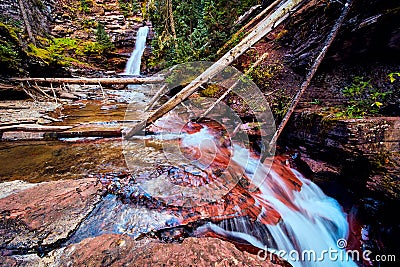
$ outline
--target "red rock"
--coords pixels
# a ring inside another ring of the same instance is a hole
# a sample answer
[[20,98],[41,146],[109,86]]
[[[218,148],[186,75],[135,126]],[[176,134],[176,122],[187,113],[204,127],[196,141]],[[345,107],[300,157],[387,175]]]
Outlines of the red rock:
[[54,265],[62,267],[63,266],[255,266],[290,266],[270,263],[269,259],[264,261],[255,255],[238,250],[233,244],[216,238],[187,238],[181,243],[162,243],[156,240],[148,239],[144,239],[137,241],[127,236],[111,234],[86,239],[77,244],[70,245],[64,249],[54,253],[55,257]]
[[80,180],[64,180],[40,183],[36,186],[10,195],[4,198],[0,199],[0,247],[7,249],[31,249],[39,245],[50,245],[68,236],[92,210],[100,198],[97,192],[100,188],[96,183],[96,179],[82,179]]

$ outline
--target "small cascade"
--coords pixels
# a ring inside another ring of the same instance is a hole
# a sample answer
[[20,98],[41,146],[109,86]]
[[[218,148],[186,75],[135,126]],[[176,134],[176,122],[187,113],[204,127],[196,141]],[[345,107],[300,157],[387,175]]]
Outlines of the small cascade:
[[[286,164],[286,157],[276,155],[272,161],[271,165],[260,163],[259,155],[244,144],[231,140],[220,124],[210,121],[198,123],[192,122],[184,124],[177,115],[171,114],[160,119],[149,130],[155,134],[146,141],[149,147],[156,147],[157,142],[163,141],[163,151],[158,152],[152,148],[142,152],[134,143],[129,144],[133,153],[126,153],[125,157],[134,157],[127,161],[141,166],[130,180],[101,179],[108,192],[123,198],[129,213],[127,218],[123,213],[121,219],[108,226],[91,224],[85,228],[105,232],[114,232],[135,235],[148,232],[150,228],[156,230],[184,225],[194,225],[193,236],[217,236],[244,244],[250,244],[262,252],[261,256],[274,254],[283,257],[294,267],[356,266],[354,255],[345,251],[349,230],[347,215],[336,200],[326,195],[319,187]],[[152,216],[142,218],[146,211]],[[111,214],[107,209],[101,214]],[[146,225],[132,231],[138,225]],[[143,170],[144,166],[149,166],[148,170]],[[187,160],[183,161],[180,152]],[[266,250],[273,254],[265,254]],[[158,153],[164,153],[160,158]],[[153,145],[150,138],[154,139]]]
[[144,26],[140,27],[137,33],[134,51],[132,53],[128,61],[125,69],[124,74],[135,75],[140,75],[141,60],[144,50],[146,46],[146,41],[149,30],[149,26]]

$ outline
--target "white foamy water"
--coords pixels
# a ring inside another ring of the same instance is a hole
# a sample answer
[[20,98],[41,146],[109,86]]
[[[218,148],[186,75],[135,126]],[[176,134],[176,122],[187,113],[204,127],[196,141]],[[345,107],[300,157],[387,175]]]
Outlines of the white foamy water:
[[[354,261],[349,258],[345,250],[337,245],[338,241],[347,237],[349,228],[346,215],[336,200],[324,194],[318,186],[293,169],[292,170],[298,179],[303,183],[300,191],[296,191],[289,187],[288,182],[271,168],[269,176],[268,171],[257,159],[248,157],[249,152],[244,147],[236,146],[233,159],[244,168],[249,176],[259,187],[261,194],[256,195],[256,202],[266,202],[281,215],[282,220],[277,225],[265,225],[264,233],[258,231],[258,235],[272,239],[268,243],[256,238],[240,218],[233,219],[229,226],[225,223],[218,225],[209,223],[206,227],[217,233],[230,236],[244,240],[261,249],[269,248],[268,250],[277,254],[295,266],[357,266]],[[286,201],[290,201],[292,205],[288,207]]]
[[134,51],[132,53],[127,63],[124,74],[139,75],[140,75],[141,60],[144,50],[146,46],[146,41],[149,30],[149,26],[144,26],[139,28],[136,39]]

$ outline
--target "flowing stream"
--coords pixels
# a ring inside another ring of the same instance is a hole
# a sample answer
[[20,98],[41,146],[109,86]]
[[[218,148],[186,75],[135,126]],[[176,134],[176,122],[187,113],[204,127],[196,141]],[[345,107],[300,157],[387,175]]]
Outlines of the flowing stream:
[[138,30],[136,38],[135,47],[126,65],[125,71],[124,74],[136,75],[140,75],[141,60],[144,50],[146,46],[146,41],[149,30],[149,26],[143,26],[138,29]]

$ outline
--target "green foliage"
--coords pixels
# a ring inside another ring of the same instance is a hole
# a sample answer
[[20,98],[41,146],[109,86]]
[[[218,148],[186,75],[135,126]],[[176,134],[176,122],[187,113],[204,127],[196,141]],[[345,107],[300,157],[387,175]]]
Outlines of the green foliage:
[[275,92],[271,100],[269,100],[271,111],[273,114],[276,121],[276,122],[280,122],[283,118],[287,112],[290,106],[291,102],[291,98],[290,96],[286,94],[284,89],[280,89],[276,92]]
[[391,83],[394,83],[396,81],[396,77],[394,76],[396,76],[400,77],[400,72],[391,72],[393,73],[389,73],[388,76],[390,80]]
[[0,23],[6,24],[12,27],[17,28],[21,28],[23,26],[23,22],[20,20],[15,20],[14,18],[6,16],[0,15]]
[[118,3],[121,10],[124,16],[126,17],[130,15],[132,15],[136,13],[140,10],[140,6],[136,0],[118,0]]
[[0,43],[0,64],[8,67],[12,69],[17,69],[19,65],[21,60],[19,56],[19,53],[15,51],[13,46],[7,43]]
[[102,57],[106,53],[104,45],[98,42],[88,41],[83,41],[78,39],[68,38],[54,38],[56,39],[49,40],[47,45],[43,48],[37,47],[31,43],[29,47],[28,55],[35,58],[48,65],[51,64],[57,64],[63,66],[69,66],[73,63],[77,63],[81,65],[85,65],[87,60],[87,57],[91,56],[98,57]]
[[274,63],[270,64],[263,64],[256,67],[251,70],[247,75],[250,79],[251,79],[259,86],[264,88],[270,86],[270,81],[273,77],[277,75],[282,68],[282,64],[277,63]]
[[84,28],[88,28],[97,27],[98,24],[95,20],[91,19],[84,18],[81,22],[81,24]]
[[0,21],[0,36],[3,36],[0,40],[0,66],[3,71],[7,70],[16,71],[19,67],[22,61],[21,56],[22,50],[21,52],[19,40],[17,34],[17,29],[15,26],[6,24]]
[[[259,2],[255,0],[237,1],[230,1],[228,5],[226,1],[208,0],[191,1],[165,0],[153,0],[149,2],[149,12],[150,19],[153,23],[156,37],[153,41],[152,45],[154,49],[154,57],[150,63],[151,66],[160,65],[163,67],[185,62],[205,60],[214,60],[216,52],[227,40],[231,34],[232,27],[235,20],[252,6]],[[169,1],[172,1],[172,7],[173,11],[171,15],[168,6]],[[173,25],[175,29],[176,37],[174,36]],[[172,26],[171,18],[174,22]]]
[[95,5],[94,4],[93,0],[80,0],[80,11],[82,11],[87,14],[91,12],[91,8]]
[[101,53],[107,53],[114,49],[114,46],[109,36],[105,30],[104,25],[100,23],[99,22],[97,27],[96,34],[96,40],[99,45],[99,46]]
[[200,94],[204,97],[209,97],[216,98],[218,93],[221,91],[223,91],[223,87],[221,90],[220,86],[219,86],[215,84],[209,84],[206,88],[200,91]]
[[379,110],[384,104],[386,98],[391,92],[389,91],[383,92],[373,87],[370,80],[364,80],[364,78],[359,76],[355,76],[353,80],[352,85],[345,87],[342,91],[343,95],[348,98],[348,104],[343,112],[339,112],[336,116],[343,116],[351,118],[357,118],[365,116],[369,114],[377,114]]

